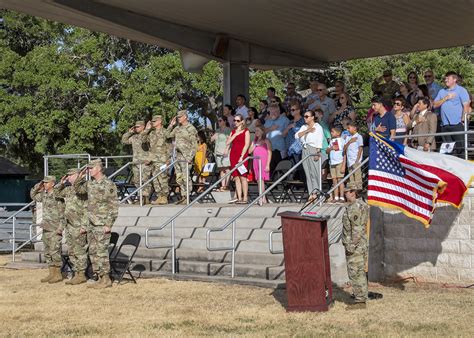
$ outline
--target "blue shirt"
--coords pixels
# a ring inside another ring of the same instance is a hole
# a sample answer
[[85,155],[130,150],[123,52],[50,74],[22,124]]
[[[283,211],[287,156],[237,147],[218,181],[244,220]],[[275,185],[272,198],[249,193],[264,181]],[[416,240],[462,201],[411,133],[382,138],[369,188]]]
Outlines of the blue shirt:
[[436,82],[432,82],[431,84],[427,85],[429,92],[430,98],[433,99],[437,96],[439,92],[442,88],[443,87]]
[[376,127],[380,125],[386,127],[386,128],[385,132],[376,132],[386,138],[390,138],[391,134],[390,133],[391,130],[396,130],[396,119],[394,115],[391,112],[387,111],[382,118],[379,114],[375,115],[373,122],[373,129],[374,131]]
[[288,150],[288,156],[294,155],[298,155],[302,153],[302,146],[300,140],[295,138],[295,134],[298,132],[302,125],[304,125],[304,118],[302,118],[297,121],[298,122],[294,122],[295,126],[289,130],[287,135],[286,138],[286,142]]
[[444,98],[450,93],[454,93],[455,97],[444,102],[441,106],[441,116],[442,126],[451,125],[456,125],[461,123],[464,109],[463,104],[470,101],[469,95],[465,88],[456,84],[452,89],[441,89],[436,97],[433,101],[438,101]]
[[283,132],[286,128],[288,126],[289,122],[288,118],[282,113],[278,119],[272,120],[271,119],[266,121],[264,127],[266,128],[270,128],[275,125],[279,127],[275,130],[271,131],[267,133],[267,138],[270,140],[273,150],[285,151],[286,149],[285,139],[283,136]]

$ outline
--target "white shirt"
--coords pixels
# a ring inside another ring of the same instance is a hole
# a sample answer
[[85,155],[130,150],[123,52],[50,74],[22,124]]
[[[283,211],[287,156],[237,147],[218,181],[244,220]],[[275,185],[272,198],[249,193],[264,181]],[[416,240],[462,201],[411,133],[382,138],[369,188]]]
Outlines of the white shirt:
[[[424,117],[425,114],[427,113],[428,109],[426,109],[424,110],[420,112],[419,111],[419,116]],[[416,126],[417,124],[417,122],[415,118],[414,121],[412,123],[412,128]]]
[[312,132],[306,134],[301,137],[298,137],[298,134],[308,129],[308,125],[303,125],[298,131],[295,135],[295,139],[299,139],[301,142],[303,146],[307,145],[320,149],[322,148],[324,133],[323,134],[323,129],[320,124],[316,123],[314,125],[315,130]]
[[240,107],[237,107],[236,110],[236,114],[240,114],[245,120],[248,116],[248,108],[244,105]]
[[338,138],[333,138],[330,140],[330,144],[334,149],[331,150],[329,156],[330,161],[330,165],[335,165],[339,164],[343,162],[343,154],[344,140],[340,137],[336,137]]
[[[357,133],[356,133],[346,140],[348,142],[352,139],[356,138],[356,141],[348,145],[346,153],[347,155],[347,166],[350,167],[355,164],[360,147],[363,147],[363,139],[361,135]],[[362,154],[361,153],[361,159],[360,157],[359,162],[362,158]]]

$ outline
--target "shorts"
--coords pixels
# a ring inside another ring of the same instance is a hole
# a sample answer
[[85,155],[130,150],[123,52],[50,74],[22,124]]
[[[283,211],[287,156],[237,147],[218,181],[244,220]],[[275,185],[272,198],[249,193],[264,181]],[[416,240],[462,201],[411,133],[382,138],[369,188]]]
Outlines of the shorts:
[[342,165],[344,164],[340,163],[335,165],[330,165],[330,173],[332,178],[342,178],[344,177],[344,173],[341,173]]

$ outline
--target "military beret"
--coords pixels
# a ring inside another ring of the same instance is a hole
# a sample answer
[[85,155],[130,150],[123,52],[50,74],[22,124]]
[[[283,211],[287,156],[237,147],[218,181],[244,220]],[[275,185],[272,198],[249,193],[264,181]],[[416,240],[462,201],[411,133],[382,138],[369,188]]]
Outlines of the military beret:
[[344,190],[344,192],[349,191],[359,191],[360,189],[357,185],[357,184],[353,182],[349,182],[345,187]]
[[153,122],[157,121],[156,120],[164,118],[161,116],[163,115],[154,115],[151,120]]
[[145,126],[145,122],[141,120],[140,121],[136,121],[135,126]]
[[87,165],[88,168],[92,168],[98,166],[102,167],[102,160],[100,159],[93,159],[95,160],[90,161]]
[[79,174],[81,170],[77,168],[72,168],[67,171],[67,175],[70,175]]
[[45,176],[43,180],[41,181],[45,183],[51,182],[55,182],[56,181],[56,177],[54,176]]
[[187,116],[187,111],[185,110],[181,110],[180,112],[179,110],[176,116],[179,117],[183,116]]

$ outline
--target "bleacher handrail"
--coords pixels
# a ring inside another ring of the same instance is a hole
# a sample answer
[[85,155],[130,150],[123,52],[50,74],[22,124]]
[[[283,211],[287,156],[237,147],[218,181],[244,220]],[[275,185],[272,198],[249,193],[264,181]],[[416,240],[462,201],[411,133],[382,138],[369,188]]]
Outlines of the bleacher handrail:
[[1,222],[0,224],[4,224],[11,219],[17,216],[20,212],[24,211],[28,208],[35,203],[35,201],[31,201],[31,202],[25,205],[20,209]]
[[[260,167],[261,169],[261,158],[257,156],[248,156],[240,162],[236,164],[236,166],[230,170],[222,177],[211,185],[195,199],[186,206],[180,210],[174,215],[164,223],[160,226],[156,227],[150,227],[146,229],[145,234],[145,245],[148,249],[163,248],[170,248],[172,251],[172,274],[176,274],[175,263],[175,229],[174,224],[176,219],[182,214],[195,204],[202,198],[212,191],[215,187],[228,177],[243,164],[250,159],[258,159]],[[171,222],[171,245],[165,245],[151,246],[149,242],[149,231],[159,231],[164,229]]]
[[470,112],[471,113],[465,113],[464,118],[464,133],[465,131],[464,137],[465,147],[464,151],[465,155],[465,159],[468,160],[469,151],[474,151],[474,148],[472,148],[468,146],[469,142],[468,136],[469,132],[469,123],[471,119],[471,116],[474,116],[474,113]]
[[128,162],[117,170],[107,177],[110,179],[111,179],[111,180],[123,170],[129,166],[134,162],[130,161],[131,162]]
[[[261,198],[267,195],[271,190],[277,186],[287,177],[301,165],[306,160],[314,155],[309,154],[298,162],[289,170],[274,182],[269,188],[264,190],[259,196],[252,201],[229,220],[221,227],[211,228],[207,230],[206,235],[206,247],[208,251],[227,251],[231,252],[231,277],[234,278],[235,274],[235,253],[236,247],[235,243],[236,231],[236,220],[242,215],[251,207],[255,204],[259,202]],[[211,240],[210,236],[212,232],[216,232],[223,231],[229,227],[232,224],[232,236],[231,238],[232,246],[228,247],[224,247],[214,248],[211,247]],[[320,157],[319,160],[320,165],[322,160]]]
[[64,159],[76,159],[87,158],[87,159],[89,163],[91,159],[91,155],[87,153],[83,153],[79,154],[65,154],[45,155],[43,156],[44,164],[44,176],[48,176],[49,174],[49,159],[55,158]]
[[[186,190],[187,201],[189,204],[189,178],[188,180],[189,174],[189,162],[185,160],[175,160],[169,164],[166,164],[165,168],[162,169],[156,174],[143,183],[142,183],[142,163],[138,162],[140,175],[140,180],[141,185],[133,191],[126,197],[122,199],[119,203],[121,204],[127,201],[138,192],[140,193],[140,205],[142,206],[143,201],[142,200],[141,195],[143,188],[155,180],[158,176],[162,174],[177,163],[186,163],[186,172],[187,192]],[[136,164],[134,161],[132,164]]]

